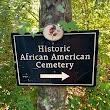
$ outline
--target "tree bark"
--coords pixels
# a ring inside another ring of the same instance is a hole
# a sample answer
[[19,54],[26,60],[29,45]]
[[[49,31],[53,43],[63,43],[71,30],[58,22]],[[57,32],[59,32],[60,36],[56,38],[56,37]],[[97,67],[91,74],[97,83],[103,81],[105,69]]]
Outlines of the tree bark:
[[[71,2],[71,0],[40,0],[40,20],[39,24],[40,28],[44,28],[46,25],[53,24],[57,24],[60,20],[64,20],[68,22],[71,21],[72,17]],[[65,110],[65,104],[67,92],[66,90],[66,86],[41,86],[39,87],[38,88],[38,95],[37,110]],[[60,6],[62,7],[59,7],[64,9],[65,10],[61,11],[55,7]]]
[[[40,26],[40,27],[44,27],[49,24],[57,24],[60,20],[64,20],[68,22],[71,21],[72,17],[71,1],[72,0],[40,0],[40,24],[39,22]],[[64,10],[64,13],[60,11],[58,11],[56,7],[59,5],[61,5],[61,4],[65,5],[63,6]]]

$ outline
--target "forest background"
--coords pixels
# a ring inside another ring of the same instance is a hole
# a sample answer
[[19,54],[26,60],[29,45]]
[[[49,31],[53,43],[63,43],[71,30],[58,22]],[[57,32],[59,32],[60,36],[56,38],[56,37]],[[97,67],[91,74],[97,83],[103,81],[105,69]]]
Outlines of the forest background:
[[[25,32],[29,32],[33,35],[34,33],[38,31],[39,23],[39,0],[0,0],[0,110],[2,110],[10,108],[10,110],[35,110],[37,105],[37,87],[33,86],[27,86],[25,87],[17,86],[16,81],[16,73],[14,68],[13,51],[12,53],[11,37],[10,37],[12,32],[19,32],[20,34],[24,34]],[[66,103],[66,109],[69,110],[110,110],[110,1],[108,0],[71,0],[72,6],[72,20],[76,22],[78,26],[79,30],[99,30],[100,33],[99,36],[98,59],[96,85],[95,87],[89,87],[73,86],[67,87],[68,95]],[[46,19],[50,19],[52,17],[47,15]],[[61,6],[60,9],[65,10]]]

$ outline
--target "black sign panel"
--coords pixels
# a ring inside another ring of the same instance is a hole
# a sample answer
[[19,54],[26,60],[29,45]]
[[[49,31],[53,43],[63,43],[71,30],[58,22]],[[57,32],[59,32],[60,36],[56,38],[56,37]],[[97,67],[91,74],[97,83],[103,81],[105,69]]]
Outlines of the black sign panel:
[[53,42],[50,41],[44,38],[45,37],[41,34],[37,34],[34,38],[29,34],[28,33],[23,36],[16,33],[12,33],[12,41],[15,59],[16,70],[17,74],[18,85],[75,85],[90,86],[94,86],[96,82],[96,71],[98,42],[98,33],[100,33],[96,30],[92,30],[94,31],[81,31],[68,33],[64,33],[64,34],[63,38],[57,41]]

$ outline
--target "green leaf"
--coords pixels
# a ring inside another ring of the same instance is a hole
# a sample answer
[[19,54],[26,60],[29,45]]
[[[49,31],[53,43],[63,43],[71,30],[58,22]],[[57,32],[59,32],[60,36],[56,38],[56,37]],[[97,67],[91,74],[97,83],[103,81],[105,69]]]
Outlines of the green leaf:
[[77,30],[78,30],[78,27],[76,22],[72,21],[68,23],[68,27],[73,31],[74,29]]
[[23,27],[19,28],[18,27],[17,31],[19,34],[24,35],[26,33],[26,29]]
[[61,20],[57,23],[62,26],[64,25],[67,25],[67,22],[63,20]]
[[49,15],[45,18],[47,19],[51,19],[52,17],[53,16]]
[[103,106],[100,102],[98,105],[98,109],[100,110],[104,110],[102,108]]
[[41,28],[40,27],[39,32],[43,32],[44,28]]
[[36,34],[36,32],[30,32],[30,35],[34,38]]
[[56,8],[56,10],[62,13],[66,12],[65,11],[64,6],[61,4],[59,4]]
[[85,110],[88,109],[86,110],[91,110],[91,108],[89,107],[85,108],[87,109],[83,109]]
[[24,27],[30,27],[30,23],[28,22],[19,21],[19,25],[20,25]]
[[6,10],[4,10],[0,12],[4,15],[7,15],[8,13],[8,11]]
[[38,31],[39,33],[39,29],[37,28],[33,28],[30,30],[30,34],[32,35],[33,39]]
[[64,31],[70,32],[74,30],[78,30],[78,26],[77,26],[76,22],[72,21],[68,23],[66,21],[62,20],[57,23],[61,26],[63,26],[61,27],[65,30]]
[[66,21],[62,20],[57,23],[61,26],[63,26],[61,27],[65,30],[64,31],[70,32],[70,30]]
[[64,8],[65,4],[65,3],[63,2],[61,3]]

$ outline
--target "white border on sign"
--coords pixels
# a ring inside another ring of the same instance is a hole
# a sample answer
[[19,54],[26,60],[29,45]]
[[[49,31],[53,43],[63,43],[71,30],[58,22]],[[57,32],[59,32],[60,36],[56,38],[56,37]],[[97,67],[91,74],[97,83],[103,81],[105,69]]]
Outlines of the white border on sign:
[[[93,86],[94,84],[94,80],[95,76],[94,78],[94,73],[95,69],[94,71],[95,62],[95,58],[96,54],[95,56],[96,46],[96,32],[87,32],[85,33],[66,33],[63,35],[69,35],[82,34],[94,34],[94,50],[93,61],[93,65],[92,78],[92,84],[60,84],[46,83],[21,83],[20,80],[20,76],[19,69],[18,64],[19,66],[18,62],[19,64],[17,54],[16,42],[15,37],[18,36],[23,36],[21,35],[13,35],[14,44],[15,58],[16,61],[15,61],[17,68],[18,81],[19,85],[34,85],[32,86],[37,85],[35,86],[46,85],[44,86],[48,85],[52,86],[50,85],[57,85],[55,86],[60,85],[70,86],[68,85],[73,86]],[[35,36],[43,36],[43,34],[38,34]],[[31,36],[27,34],[28,35],[23,35],[26,36]]]

